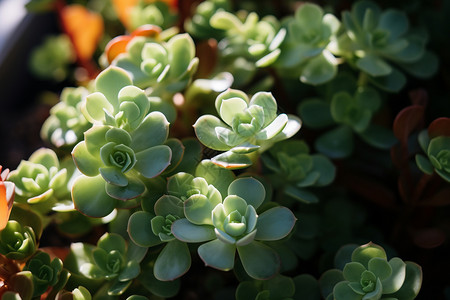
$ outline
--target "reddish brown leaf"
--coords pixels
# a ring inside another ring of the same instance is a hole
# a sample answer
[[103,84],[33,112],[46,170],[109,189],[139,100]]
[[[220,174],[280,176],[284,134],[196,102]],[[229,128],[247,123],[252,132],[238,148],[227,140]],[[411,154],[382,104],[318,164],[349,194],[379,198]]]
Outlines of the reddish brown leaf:
[[450,118],[442,117],[435,120],[429,125],[428,129],[428,133],[431,139],[432,138],[439,136],[450,136]]
[[119,54],[124,53],[126,52],[126,48],[129,42],[132,38],[131,36],[123,35],[122,36],[118,36],[114,38],[106,45],[105,50],[106,56],[108,60],[110,64]]
[[396,117],[394,121],[393,128],[393,133],[402,143],[406,143],[408,137],[414,130],[418,129],[422,126],[425,108],[421,105],[412,105],[405,108],[401,111],[399,113]]

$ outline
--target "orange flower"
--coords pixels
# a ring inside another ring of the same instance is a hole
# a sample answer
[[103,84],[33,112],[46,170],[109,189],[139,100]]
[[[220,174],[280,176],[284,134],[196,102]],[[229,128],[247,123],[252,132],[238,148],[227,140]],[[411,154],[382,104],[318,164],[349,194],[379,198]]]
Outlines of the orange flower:
[[14,195],[15,185],[11,182],[5,181],[7,176],[9,172],[9,169],[7,169],[2,172],[2,167],[0,164],[0,222],[0,230],[4,229],[8,221],[14,200]]

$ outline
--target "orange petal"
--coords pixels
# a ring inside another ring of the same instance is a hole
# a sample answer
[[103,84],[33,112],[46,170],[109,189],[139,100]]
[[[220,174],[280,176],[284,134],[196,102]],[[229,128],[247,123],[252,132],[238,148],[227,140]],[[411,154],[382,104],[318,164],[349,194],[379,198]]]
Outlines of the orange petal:
[[119,19],[125,27],[125,28],[129,28],[130,24],[129,16],[130,12],[131,9],[138,4],[138,0],[112,0],[113,6],[116,13]]
[[62,9],[61,16],[63,25],[66,32],[70,37],[73,43],[78,58],[83,61],[90,60],[95,51],[99,41],[103,34],[104,28],[102,17],[98,14],[90,11],[81,5],[74,4],[66,6]]
[[114,38],[106,45],[105,50],[106,55],[109,62],[110,63],[120,54],[126,52],[126,48],[129,42],[132,38],[131,36],[121,35],[123,36],[118,36]]

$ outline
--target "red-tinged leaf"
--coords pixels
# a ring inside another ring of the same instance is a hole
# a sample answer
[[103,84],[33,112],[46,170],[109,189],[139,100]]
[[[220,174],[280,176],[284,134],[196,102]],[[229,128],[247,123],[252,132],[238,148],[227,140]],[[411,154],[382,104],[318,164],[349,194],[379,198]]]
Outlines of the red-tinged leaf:
[[414,234],[413,240],[414,244],[422,248],[429,249],[435,248],[439,246],[444,243],[446,239],[446,235],[444,231],[442,229],[436,228],[430,228],[426,229],[422,229],[418,231]]
[[426,106],[428,102],[428,95],[425,89],[417,89],[416,90],[412,90],[409,94],[411,101],[414,105],[417,105]]
[[12,208],[14,200],[14,191],[15,187],[14,183],[10,182],[4,182],[0,180],[0,230],[2,230],[6,227]]
[[438,192],[434,194],[430,197],[421,201],[420,205],[423,206],[433,206],[437,207],[450,205],[450,188],[443,188]]
[[134,6],[138,5],[139,0],[112,0],[112,3],[115,11],[118,17],[121,22],[126,28],[130,28],[130,21],[129,14],[130,16],[130,11]]
[[126,48],[129,42],[131,41],[132,37],[127,35],[121,35],[123,36],[118,36],[114,38],[106,45],[105,50],[106,56],[108,60],[110,64],[119,54],[124,53],[126,52]]
[[131,36],[135,37],[135,36],[154,37],[158,36],[161,32],[162,30],[159,26],[151,24],[145,24],[135,29],[131,34]]
[[64,7],[61,12],[61,17],[64,29],[71,39],[78,58],[81,61],[86,61],[91,59],[103,34],[104,30],[103,18],[99,14],[90,11],[81,5],[73,4],[75,5],[69,5]]
[[393,128],[394,135],[403,143],[406,143],[409,135],[415,130],[421,127],[423,122],[425,107],[420,105],[413,105],[403,109],[396,117],[394,121]]
[[437,119],[436,119],[430,124],[428,128],[428,132],[430,139],[431,139],[438,136],[450,136],[450,118],[442,117]]

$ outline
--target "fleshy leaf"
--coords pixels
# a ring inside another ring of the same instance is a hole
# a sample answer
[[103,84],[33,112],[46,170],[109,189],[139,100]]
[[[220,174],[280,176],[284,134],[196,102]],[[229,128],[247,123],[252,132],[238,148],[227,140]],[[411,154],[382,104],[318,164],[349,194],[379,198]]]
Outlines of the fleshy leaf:
[[195,194],[190,197],[184,203],[184,212],[186,217],[191,223],[199,225],[205,224],[212,225],[211,212],[213,208],[207,197],[203,195],[199,194]]
[[86,215],[92,217],[103,217],[111,213],[115,206],[116,200],[109,196],[106,192],[105,185],[106,183],[100,175],[93,177],[88,177],[81,175],[75,181],[72,188],[72,199],[77,210]]
[[88,176],[95,176],[99,174],[99,169],[100,165],[98,163],[98,159],[91,155],[87,148],[86,144],[83,140],[75,146],[72,152],[73,159],[78,169],[84,174]]
[[375,257],[375,258],[371,259],[368,264],[368,270],[372,272],[381,280],[383,280],[389,277],[392,273],[392,269],[390,265],[387,261],[386,259]]
[[394,257],[389,262],[390,267],[391,265],[392,272],[390,276],[382,281],[383,288],[383,292],[384,294],[388,294],[396,292],[401,288],[404,283],[406,274],[406,265],[400,258]]
[[421,267],[413,262],[406,262],[406,274],[404,282],[401,288],[395,293],[388,296],[399,299],[415,299],[419,293],[422,283],[423,276]]
[[131,147],[136,153],[145,150],[154,146],[163,144],[166,140],[168,136],[169,124],[165,116],[160,112],[152,112],[147,115],[138,128],[131,133],[132,139]]
[[267,279],[275,275],[279,271],[280,265],[280,261],[278,256],[276,252],[271,248],[261,243],[255,241],[251,243],[244,246],[239,246],[237,247],[240,258],[243,266],[248,275],[255,279],[262,280]]
[[154,274],[157,279],[163,281],[170,281],[175,279],[181,276],[186,273],[189,269],[191,265],[191,258],[189,250],[186,244],[177,240],[173,240],[166,245],[159,255],[155,263],[154,268]]
[[96,90],[102,93],[111,104],[115,110],[119,107],[118,96],[119,92],[124,86],[132,85],[132,81],[130,77],[126,71],[120,68],[110,66],[98,75],[95,81]]
[[259,215],[257,222],[257,231],[255,239],[259,240],[270,241],[278,240],[283,238],[289,234],[294,226],[296,219],[294,215],[288,208],[282,207],[275,207],[265,211]]
[[215,164],[223,168],[230,169],[230,170],[246,168],[252,165],[252,162],[250,158],[245,154],[243,154],[235,153],[231,151],[227,151],[212,158],[211,161]]
[[134,169],[140,172],[144,177],[148,178],[152,178],[162,173],[169,165],[171,160],[172,154],[170,147],[163,145],[159,145],[147,149],[140,152],[136,153],[137,162]]
[[205,226],[197,225],[190,223],[188,219],[182,218],[184,219],[176,220],[172,225],[172,232],[175,237],[179,240],[185,242],[193,243],[204,242],[215,238],[214,227],[206,225]]
[[131,239],[138,245],[144,247],[151,247],[161,243],[160,238],[153,233],[152,229],[151,222],[153,215],[147,212],[139,211],[130,216],[128,223],[128,227],[127,230],[129,234]]
[[337,283],[333,290],[334,299],[339,300],[362,300],[361,295],[360,295],[353,291],[353,289],[348,285],[350,284],[346,281],[342,281],[342,282]]
[[236,249],[235,245],[224,243],[217,239],[211,241],[201,245],[198,249],[198,253],[200,257],[206,265],[220,270],[227,271],[233,269],[234,265],[234,261]]
[[225,128],[228,126],[216,117],[211,115],[203,115],[197,120],[193,126],[195,130],[195,133],[200,142],[210,148],[221,151],[225,151],[230,149],[230,147],[219,139],[216,134],[215,127],[221,127]]
[[385,250],[380,246],[371,242],[369,243],[361,246],[355,249],[353,253],[352,254],[352,261],[355,261],[360,263],[366,267],[367,268],[368,268],[368,264],[371,259],[377,257],[385,259],[387,258]]
[[244,199],[248,205],[252,205],[256,209],[261,205],[265,198],[266,193],[264,187],[261,182],[251,177],[245,177],[243,178],[239,178],[235,180],[229,185],[228,190],[228,195],[236,195]]
[[145,190],[145,186],[139,178],[131,177],[127,177],[128,181],[127,185],[122,187],[106,183],[106,193],[112,197],[116,199],[123,200],[128,200],[133,199],[143,194]]

